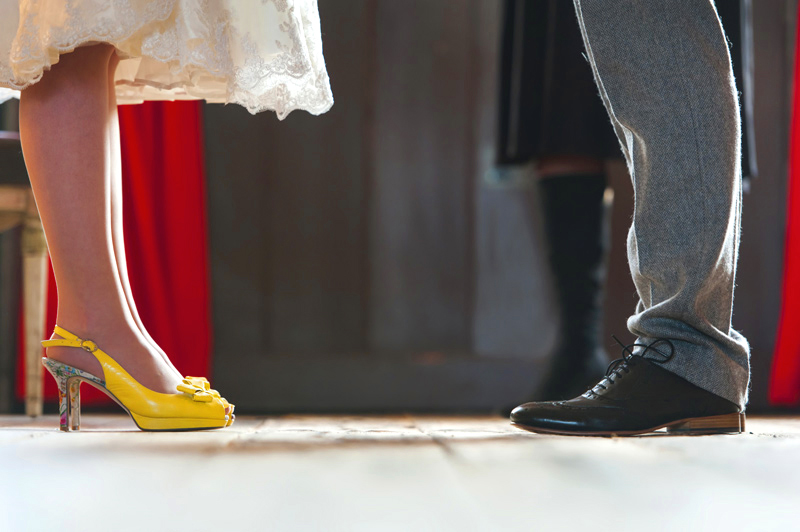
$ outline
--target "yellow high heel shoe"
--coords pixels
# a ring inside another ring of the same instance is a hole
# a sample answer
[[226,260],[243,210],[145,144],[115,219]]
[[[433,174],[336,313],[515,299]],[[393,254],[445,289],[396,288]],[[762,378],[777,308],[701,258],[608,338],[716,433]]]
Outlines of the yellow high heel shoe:
[[43,364],[57,381],[60,401],[60,427],[62,431],[80,430],[80,383],[86,382],[107,394],[130,414],[135,423],[141,430],[158,431],[198,430],[222,428],[229,423],[222,401],[200,386],[196,386],[185,380],[178,388],[179,394],[162,394],[149,389],[140,384],[115,361],[92,341],[83,339],[56,325],[54,332],[63,338],[42,341],[44,347],[64,346],[81,348],[95,356],[103,370],[102,378],[54,360],[43,358]]
[[186,376],[183,383],[201,388],[220,400],[228,413],[229,418],[226,426],[232,425],[235,420],[234,409],[235,411],[235,406],[233,403],[229,403],[223,396],[222,398],[218,391],[210,388],[210,382],[204,377],[200,377]]

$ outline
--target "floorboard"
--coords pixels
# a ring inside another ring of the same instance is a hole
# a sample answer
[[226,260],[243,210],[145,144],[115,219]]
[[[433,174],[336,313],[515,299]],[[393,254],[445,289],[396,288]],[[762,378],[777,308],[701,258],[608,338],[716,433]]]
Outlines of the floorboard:
[[798,529],[800,490],[800,417],[752,417],[744,435],[691,437],[659,435],[631,438],[577,438],[537,435],[518,430],[502,418],[404,415],[240,417],[230,430],[191,433],[142,433],[122,415],[84,415],[84,431],[66,434],[56,431],[56,417],[0,416],[0,530],[176,530],[207,531],[252,530],[398,531],[419,530],[621,530]]

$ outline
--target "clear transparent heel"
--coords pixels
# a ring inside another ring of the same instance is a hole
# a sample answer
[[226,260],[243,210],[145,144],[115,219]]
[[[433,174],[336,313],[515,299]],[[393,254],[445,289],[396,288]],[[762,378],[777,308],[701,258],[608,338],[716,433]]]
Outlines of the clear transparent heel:
[[81,418],[80,405],[80,385],[83,379],[104,386],[103,380],[91,374],[48,358],[43,358],[43,364],[56,381],[59,393],[59,407],[60,431],[80,431]]
[[74,378],[57,378],[57,382],[59,394],[60,431],[73,431],[80,430],[80,379]]

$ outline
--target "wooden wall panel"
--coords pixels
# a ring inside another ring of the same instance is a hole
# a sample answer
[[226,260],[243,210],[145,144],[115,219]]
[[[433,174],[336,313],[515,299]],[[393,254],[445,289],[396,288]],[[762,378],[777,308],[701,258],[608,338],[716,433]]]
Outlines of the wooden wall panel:
[[470,84],[470,15],[466,0],[409,0],[401,2],[376,2],[376,72],[372,177],[369,212],[370,252],[370,347],[379,351],[468,349],[470,344],[471,236],[470,118],[472,113],[467,91]]
[[[558,316],[551,288],[552,281],[545,255],[536,178],[528,168],[500,169],[494,167],[498,104],[499,54],[502,3],[477,1],[472,3],[473,27],[476,33],[473,42],[472,95],[475,118],[472,129],[474,152],[473,186],[475,191],[474,278],[473,349],[482,356],[503,358],[509,357],[543,363],[553,348]],[[536,388],[540,372],[529,370],[530,390]],[[508,179],[507,171],[512,171],[518,179]]]
[[[508,407],[525,399],[531,391],[537,358],[501,350],[486,358],[474,350],[476,263],[479,253],[475,226],[476,204],[488,150],[493,146],[500,4],[493,0],[412,1],[399,3],[370,0],[342,3],[327,0],[320,3],[326,58],[337,104],[322,118],[295,113],[283,124],[267,113],[254,118],[237,108],[206,107],[215,335],[215,384],[239,390],[236,402],[243,411],[418,409],[464,410]],[[485,339],[517,338],[511,329],[523,330],[535,355],[534,339],[539,323],[523,314],[514,320],[498,319],[482,328]],[[521,220],[498,203],[493,216],[505,220],[494,235],[503,247],[522,245],[525,253],[536,255],[535,241],[503,232],[515,232]],[[521,286],[541,284],[535,272],[512,263],[512,256],[504,256],[504,265],[522,277]],[[545,300],[533,297],[524,304],[535,318]],[[505,307],[506,318],[517,312],[518,297]],[[521,293],[515,279],[509,279],[505,293]]]
[[329,2],[320,4],[323,28],[347,28],[347,32],[325,41],[325,52],[336,102],[332,110],[318,118],[297,110],[281,123],[272,112],[251,116],[238,106],[205,106],[209,186],[214,319],[218,324],[215,344],[219,352],[231,348],[252,353],[287,352],[352,351],[364,348],[364,303],[367,275],[365,269],[363,122],[369,75],[364,44],[371,29],[367,2],[351,1],[346,11]]

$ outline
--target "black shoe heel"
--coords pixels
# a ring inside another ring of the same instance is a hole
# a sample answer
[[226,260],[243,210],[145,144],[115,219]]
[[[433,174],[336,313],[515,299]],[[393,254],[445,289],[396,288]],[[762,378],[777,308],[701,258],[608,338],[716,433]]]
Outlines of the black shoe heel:
[[745,428],[745,413],[733,413],[731,414],[689,419],[675,423],[666,427],[668,433],[681,434],[713,434],[736,433],[744,432]]

